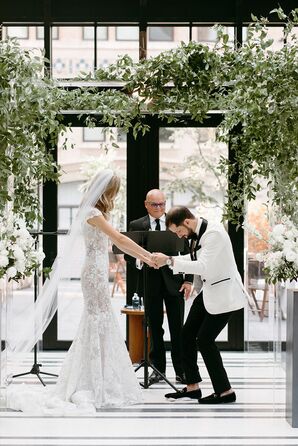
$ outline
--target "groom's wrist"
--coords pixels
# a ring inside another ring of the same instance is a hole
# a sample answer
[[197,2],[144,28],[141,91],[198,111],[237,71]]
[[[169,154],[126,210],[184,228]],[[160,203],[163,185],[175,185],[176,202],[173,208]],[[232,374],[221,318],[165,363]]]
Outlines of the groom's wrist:
[[172,268],[174,264],[174,260],[172,256],[168,256],[166,260],[166,265]]

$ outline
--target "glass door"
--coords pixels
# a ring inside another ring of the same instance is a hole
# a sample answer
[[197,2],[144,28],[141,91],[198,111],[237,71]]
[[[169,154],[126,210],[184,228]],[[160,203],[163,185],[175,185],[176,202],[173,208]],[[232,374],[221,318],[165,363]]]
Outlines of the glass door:
[[[159,132],[159,165],[160,189],[166,193],[167,199],[167,209],[175,205],[185,205],[196,215],[202,216],[210,221],[221,222],[227,187],[227,179],[217,168],[220,158],[229,156],[229,147],[223,143],[216,142],[216,127],[160,127]],[[235,347],[235,339],[239,339],[239,333],[241,325],[233,321],[220,333],[218,340],[226,348]],[[193,297],[186,302],[186,317],[196,295],[194,290]],[[169,334],[167,320],[165,320],[164,328],[166,335],[165,339],[169,340]],[[224,221],[224,225],[228,231],[228,222]],[[237,314],[233,317],[237,320]],[[244,335],[240,333],[240,339]]]
[[[111,222],[118,230],[125,230],[126,216],[126,134],[119,129],[109,128],[105,131],[99,127],[92,128],[76,127],[67,135],[69,145],[74,144],[74,148],[62,150],[60,140],[58,144],[58,162],[61,166],[63,173],[58,186],[58,257],[63,250],[67,237],[67,233],[75,216],[84,192],[84,187],[97,171],[107,168],[111,168],[121,176],[121,188],[116,203],[115,211],[111,217]],[[44,339],[44,347],[48,349],[67,349],[75,336],[83,309],[83,298],[81,289],[80,276],[82,264],[81,258],[72,269],[72,275],[70,279],[61,279],[58,291],[58,309],[57,314],[51,323]],[[110,263],[109,279],[111,299],[125,338],[126,333],[125,316],[121,316],[120,310],[125,305],[126,289],[126,263],[120,254],[116,256],[112,253],[112,246],[110,245],[109,259]],[[117,149],[111,144],[118,145]]]

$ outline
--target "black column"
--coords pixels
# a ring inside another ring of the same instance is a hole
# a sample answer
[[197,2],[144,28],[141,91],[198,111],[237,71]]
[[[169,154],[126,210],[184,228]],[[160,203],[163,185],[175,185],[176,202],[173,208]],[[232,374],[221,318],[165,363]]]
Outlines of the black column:
[[139,135],[136,140],[129,132],[127,140],[127,225],[130,221],[145,215],[146,211],[144,205],[145,196],[150,189],[159,187],[159,159],[158,128],[155,119],[147,116],[146,121],[150,127],[150,131],[143,136]]
[[[143,136],[140,134],[135,140],[131,132],[128,134],[127,143],[127,229],[130,221],[146,215],[146,210],[144,206],[144,202],[147,192],[151,189],[159,187],[159,149],[158,134],[159,130],[157,126],[157,122],[154,117],[146,117],[146,122],[150,127],[150,131]],[[127,263],[127,303],[131,303],[131,297],[135,291],[136,281],[136,277],[135,270]]]
[[[244,277],[244,229],[230,222],[228,224],[228,231],[232,244],[235,258],[238,269],[243,281]],[[244,310],[237,312],[230,321],[228,326],[229,334],[229,349],[234,350],[244,350]],[[241,191],[239,187],[242,183],[238,181],[241,174],[241,170],[237,169],[230,179],[229,186],[237,183],[239,193],[241,196]],[[229,159],[232,163],[236,163],[235,154],[233,148],[230,144],[229,147]],[[237,126],[233,133],[233,137],[242,131],[241,126]],[[241,202],[241,208],[244,213],[244,198]]]

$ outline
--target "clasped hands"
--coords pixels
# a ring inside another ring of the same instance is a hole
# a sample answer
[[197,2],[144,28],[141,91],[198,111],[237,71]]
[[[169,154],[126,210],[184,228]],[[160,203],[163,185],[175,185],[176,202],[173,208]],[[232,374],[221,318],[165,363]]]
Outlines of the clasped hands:
[[[151,253],[146,259],[146,263],[151,267],[158,269],[163,266],[167,264],[167,261],[170,257],[162,253]],[[191,296],[192,290],[192,283],[188,282],[185,281],[181,286],[178,292],[182,292],[184,296],[185,300],[186,300]]]
[[151,253],[149,257],[147,257],[145,263],[146,261],[147,265],[156,269],[158,269],[163,266],[166,265],[167,259],[170,258],[166,255],[162,253]]

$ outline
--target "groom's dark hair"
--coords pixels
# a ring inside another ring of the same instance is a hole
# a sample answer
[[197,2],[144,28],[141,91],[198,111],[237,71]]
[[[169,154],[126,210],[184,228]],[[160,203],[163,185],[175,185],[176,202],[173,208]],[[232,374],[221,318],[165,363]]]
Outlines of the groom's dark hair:
[[195,217],[187,207],[183,206],[173,206],[166,214],[166,227],[168,228],[170,225],[174,224],[177,226],[181,225],[185,219],[195,219]]

